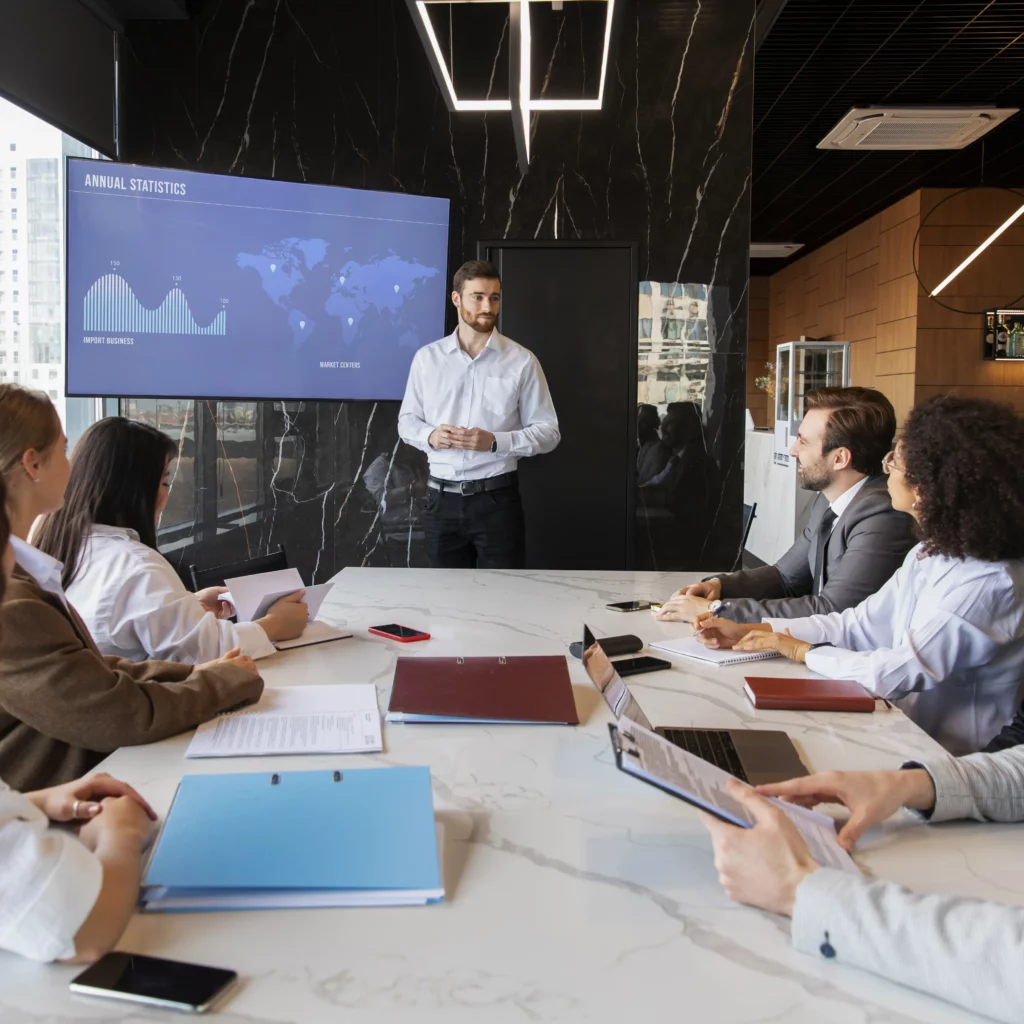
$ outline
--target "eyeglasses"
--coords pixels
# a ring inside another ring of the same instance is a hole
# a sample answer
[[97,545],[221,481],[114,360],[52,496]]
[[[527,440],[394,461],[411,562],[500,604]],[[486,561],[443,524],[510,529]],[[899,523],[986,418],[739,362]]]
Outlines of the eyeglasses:
[[894,470],[901,473],[904,472],[904,468],[896,463],[896,453],[893,449],[882,458],[882,466],[883,472],[887,475],[893,472]]

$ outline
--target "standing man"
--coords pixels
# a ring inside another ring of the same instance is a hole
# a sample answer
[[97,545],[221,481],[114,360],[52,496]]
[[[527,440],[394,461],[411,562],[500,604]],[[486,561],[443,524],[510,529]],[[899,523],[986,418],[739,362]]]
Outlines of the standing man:
[[519,458],[551,452],[560,441],[557,417],[540,363],[530,351],[494,330],[501,300],[499,273],[490,262],[468,261],[454,275],[452,300],[460,315],[455,333],[421,348],[414,357],[397,425],[403,441],[427,453],[430,474],[425,512],[425,534],[430,565],[443,568],[525,568],[525,529],[516,468]]

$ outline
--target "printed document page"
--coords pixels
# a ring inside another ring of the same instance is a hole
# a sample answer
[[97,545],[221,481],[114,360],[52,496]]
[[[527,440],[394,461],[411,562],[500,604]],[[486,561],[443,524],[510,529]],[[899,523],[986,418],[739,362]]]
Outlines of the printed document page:
[[[746,809],[727,793],[725,784],[732,776],[709,762],[690,754],[662,737],[623,717],[618,723],[618,740],[621,751],[622,770],[667,789],[689,802],[709,810],[714,809],[738,826],[751,827],[755,824]],[[859,874],[860,870],[850,856],[837,842],[834,819],[822,814],[769,798],[786,813],[807,842],[812,856],[821,865]]]
[[277,754],[346,753],[378,752],[382,750],[381,726],[375,687],[370,683],[266,688],[258,703],[204,723],[196,731],[186,754],[188,758],[247,756]]

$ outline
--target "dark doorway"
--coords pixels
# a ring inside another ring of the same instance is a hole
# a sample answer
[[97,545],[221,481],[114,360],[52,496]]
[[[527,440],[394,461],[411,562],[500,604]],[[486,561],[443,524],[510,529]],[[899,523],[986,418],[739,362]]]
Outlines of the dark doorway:
[[561,442],[553,453],[520,461],[520,485],[526,517],[526,567],[542,569],[619,569],[632,567],[634,504],[638,273],[636,244],[617,242],[480,242],[479,255],[499,266],[503,295],[498,330],[535,353],[547,378],[559,420]]

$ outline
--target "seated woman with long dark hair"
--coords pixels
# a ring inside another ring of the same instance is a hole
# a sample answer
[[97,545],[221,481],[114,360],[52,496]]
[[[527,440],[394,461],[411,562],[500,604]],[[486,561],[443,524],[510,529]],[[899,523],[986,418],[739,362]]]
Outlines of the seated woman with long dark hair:
[[13,385],[0,385],[0,472],[7,489],[6,507],[16,561],[0,615],[0,778],[22,791],[62,783],[79,777],[118,747],[154,742],[192,728],[237,705],[258,699],[264,686],[252,660],[233,649],[219,659],[196,667],[161,661],[136,662],[117,657],[103,657],[63,591],[60,562],[26,542],[34,521],[62,506],[69,473],[65,436],[56,411],[46,395]]
[[226,617],[231,607],[218,600],[226,588],[217,586],[194,594],[186,589],[169,562],[157,551],[156,534],[158,522],[169,495],[171,466],[179,454],[172,440],[154,427],[120,417],[108,417],[89,427],[76,445],[70,463],[70,475],[63,506],[46,516],[32,538],[35,546],[63,564],[61,581],[69,601],[81,615],[101,652],[134,660],[155,659],[191,663],[213,661],[235,647],[254,659],[274,653],[273,641],[299,636],[307,623],[307,609],[299,594],[280,599],[258,622],[232,624]]
[[981,750],[1015,714],[1024,689],[1024,460],[1024,420],[1010,409],[987,400],[939,396],[919,404],[910,412],[895,450],[884,461],[893,508],[913,515],[921,541],[880,591],[844,612],[790,619],[768,619],[754,626],[701,616],[694,623],[707,646],[753,651],[774,649],[825,677],[858,681],[878,696],[896,700],[901,710],[955,755]]

